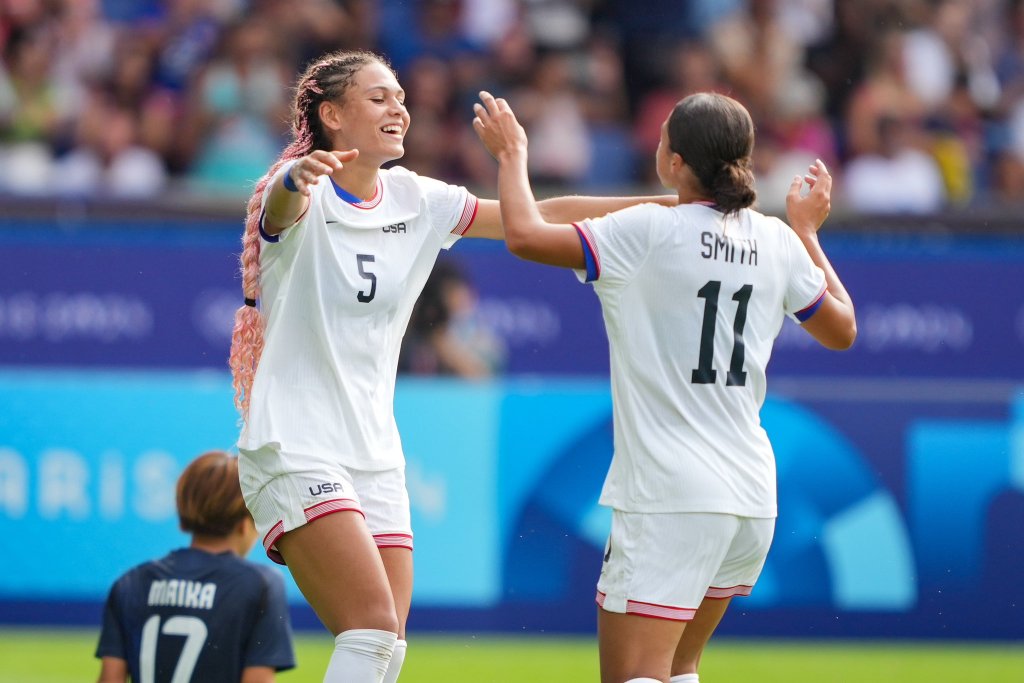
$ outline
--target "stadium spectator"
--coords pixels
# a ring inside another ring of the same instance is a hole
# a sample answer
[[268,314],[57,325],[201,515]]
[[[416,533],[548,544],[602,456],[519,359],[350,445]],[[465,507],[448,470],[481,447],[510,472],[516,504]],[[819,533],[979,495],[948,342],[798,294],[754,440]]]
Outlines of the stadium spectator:
[[878,120],[878,151],[859,155],[848,162],[845,172],[843,188],[847,198],[847,206],[857,212],[868,214],[895,214],[910,213],[923,214],[939,210],[945,202],[945,187],[940,169],[934,157],[921,149],[917,143],[919,132],[914,122],[909,123],[898,118],[885,117]]
[[[774,455],[758,414],[765,395],[765,366],[785,316],[801,321],[805,329],[826,348],[848,349],[857,333],[852,302],[817,241],[817,232],[829,212],[831,178],[820,160],[792,180],[786,203],[792,228],[748,208],[755,200],[751,165],[755,127],[744,107],[726,96],[702,93],[682,99],[663,125],[656,166],[663,184],[678,192],[679,206],[641,205],[573,225],[547,221],[537,210],[527,175],[527,137],[506,102],[483,92],[473,127],[500,164],[499,192],[508,248],[522,258],[575,269],[581,280],[592,282],[601,302],[611,348],[614,454],[599,502],[612,508],[612,528],[598,585],[598,628],[602,683],[695,683],[702,651],[735,595],[748,595],[761,572],[772,538],[777,511]],[[799,194],[804,179],[812,188],[805,198]]]
[[[210,94],[209,73],[224,65],[225,46],[234,45],[238,25],[259,24],[273,27],[274,52],[288,75],[326,49],[371,48],[387,53],[411,88],[421,62],[444,64],[451,110],[444,119],[426,116],[411,140],[407,166],[481,187],[493,183],[494,167],[460,117],[481,89],[515,92],[525,122],[539,142],[544,132],[529,122],[529,99],[547,99],[548,53],[568,54],[572,69],[570,81],[584,119],[569,128],[591,153],[585,166],[571,150],[573,172],[561,174],[578,189],[655,183],[648,164],[633,163],[655,152],[657,125],[680,97],[699,90],[731,93],[748,101],[771,149],[757,159],[793,156],[787,140],[771,139],[779,128],[791,125],[786,112],[790,97],[824,87],[825,118],[838,149],[837,164],[820,154],[840,180],[849,161],[861,154],[875,154],[879,116],[918,122],[920,150],[936,158],[946,189],[940,206],[1024,201],[1016,182],[1018,110],[1022,107],[1019,0],[703,0],[684,3],[649,0],[641,13],[627,0],[585,4],[571,0],[537,0],[526,4],[500,0],[432,0],[420,2],[353,0],[139,0],[131,4],[120,0],[19,0],[0,5],[0,167],[18,172],[4,172],[0,192],[54,194],[67,189],[53,179],[53,162],[78,145],[73,123],[121,66],[125,40],[145,46],[149,99],[136,148],[146,148],[161,158],[171,192],[191,192],[190,173],[219,178],[218,192],[247,192],[247,180],[218,175],[210,159],[244,160],[198,143],[224,139],[263,116],[192,116]],[[916,100],[917,112],[907,119],[891,106]],[[269,137],[258,131],[255,145],[241,150],[259,156]],[[616,84],[591,82],[618,69],[622,75]],[[214,121],[215,133],[194,128],[200,120]],[[625,127],[640,132],[632,141],[622,137]],[[106,183],[91,183],[103,193]]]
[[287,90],[291,76],[289,67],[280,57],[273,36],[272,28],[259,20],[244,19],[226,29],[220,43],[220,53],[200,73],[191,92],[182,145],[191,161],[188,178],[204,190],[222,190],[250,186],[275,159],[284,142],[288,109]]
[[187,466],[177,482],[176,501],[181,529],[192,537],[189,546],[131,569],[115,582],[108,597],[96,656],[102,660],[99,683],[195,681],[238,681],[242,683],[270,683],[277,672],[295,667],[290,624],[282,578],[275,570],[244,560],[257,539],[254,523],[245,506],[239,485],[237,458],[218,450],[201,454]]
[[414,307],[399,359],[399,372],[423,375],[448,375],[476,379],[493,376],[502,368],[506,353],[504,342],[480,319],[477,292],[462,271],[452,260],[448,259],[435,265]]
[[[370,52],[330,53],[309,66],[297,84],[293,115],[294,139],[258,185],[250,201],[242,252],[244,304],[237,313],[230,357],[237,403],[245,422],[239,440],[242,487],[269,556],[288,565],[300,589],[336,640],[325,682],[372,683],[396,681],[405,657],[405,629],[412,593],[412,532],[401,442],[392,410],[400,341],[415,302],[441,249],[463,237],[502,237],[498,202],[478,199],[465,189],[383,164],[399,159],[410,122],[404,91],[384,59]],[[573,220],[635,204],[639,199],[566,197],[547,200],[545,209],[554,220]]]

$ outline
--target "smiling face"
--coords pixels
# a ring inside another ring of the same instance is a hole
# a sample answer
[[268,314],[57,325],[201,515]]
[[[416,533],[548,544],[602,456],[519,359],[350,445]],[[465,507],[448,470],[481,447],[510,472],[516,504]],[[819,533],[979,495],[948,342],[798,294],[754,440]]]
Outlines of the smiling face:
[[379,62],[372,62],[359,69],[340,101],[324,102],[321,108],[321,118],[336,150],[359,149],[361,161],[372,161],[379,164],[403,157],[404,151],[403,141],[410,124],[410,117],[405,106],[405,94],[391,70]]

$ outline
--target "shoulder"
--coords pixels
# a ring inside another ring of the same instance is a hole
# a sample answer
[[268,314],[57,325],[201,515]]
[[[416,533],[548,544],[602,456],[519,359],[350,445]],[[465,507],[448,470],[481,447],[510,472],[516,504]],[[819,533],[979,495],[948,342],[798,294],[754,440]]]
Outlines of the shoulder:
[[424,195],[442,192],[449,192],[459,187],[441,180],[427,176],[420,175],[401,166],[395,166],[381,171],[385,183],[397,189],[415,190]]

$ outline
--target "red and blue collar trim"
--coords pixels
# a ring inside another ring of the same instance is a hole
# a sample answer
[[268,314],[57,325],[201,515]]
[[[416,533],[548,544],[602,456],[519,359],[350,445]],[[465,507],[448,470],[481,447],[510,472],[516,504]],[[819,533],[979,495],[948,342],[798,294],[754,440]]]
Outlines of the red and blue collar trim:
[[374,195],[369,199],[364,201],[341,187],[334,181],[333,177],[329,177],[333,189],[336,195],[342,200],[356,208],[363,209],[371,209],[380,204],[383,194],[383,183],[378,173]]

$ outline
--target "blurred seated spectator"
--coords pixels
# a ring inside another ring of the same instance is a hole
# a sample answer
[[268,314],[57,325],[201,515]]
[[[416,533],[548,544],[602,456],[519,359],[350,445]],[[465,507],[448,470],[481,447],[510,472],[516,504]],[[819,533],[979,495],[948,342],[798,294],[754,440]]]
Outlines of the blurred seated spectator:
[[410,3],[403,0],[380,0],[379,5],[379,49],[386,55],[400,76],[415,59],[425,56],[432,56],[449,63],[468,55],[480,58],[482,47],[469,39],[463,32],[461,4],[458,0],[420,0]]
[[582,191],[600,191],[624,188],[634,183],[637,161],[629,118],[629,108],[626,100],[625,75],[618,44],[615,38],[606,33],[597,33],[588,40],[582,64],[584,74],[583,103],[592,152],[589,166],[579,185]]
[[878,121],[879,152],[859,155],[848,162],[844,174],[843,188],[839,196],[843,198],[846,207],[854,211],[867,214],[928,213],[938,211],[944,207],[946,196],[942,175],[934,157],[917,146],[914,126],[898,119],[886,117]]
[[924,104],[914,93],[907,82],[904,56],[905,34],[901,29],[890,28],[883,31],[867,56],[868,62],[867,73],[852,95],[845,115],[846,131],[846,156],[852,158],[862,154],[883,155],[890,151],[882,140],[883,120],[898,120],[901,124],[901,137],[906,138],[914,129],[922,137],[926,135],[924,126],[926,110]]
[[23,194],[38,194],[48,191],[52,176],[53,149],[59,142],[71,115],[70,95],[50,78],[55,35],[44,25],[14,29],[3,48],[4,69],[0,69],[0,190]]
[[758,141],[753,152],[759,211],[781,215],[785,214],[785,198],[794,175],[803,175],[816,159],[821,159],[832,172],[837,182],[841,182],[842,175],[838,159],[838,147],[834,132],[824,112],[825,100],[824,90],[815,79],[805,79],[794,83],[783,98],[779,99],[772,116],[768,117],[758,134]]
[[539,56],[531,82],[511,95],[519,119],[530,135],[530,153],[528,161],[532,181],[539,186],[564,187],[582,180],[590,167],[592,156],[590,132],[584,115],[583,96],[573,69],[573,54],[565,51],[552,51]]
[[690,94],[697,92],[726,92],[729,88],[720,78],[719,64],[709,46],[703,41],[682,41],[673,48],[664,62],[657,86],[648,91],[638,102],[632,124],[634,145],[640,161],[639,175],[643,181],[652,184],[660,184],[656,176],[655,164],[649,162],[654,156],[660,142],[661,123],[666,120],[678,101]]
[[459,267],[450,260],[437,262],[413,310],[407,332],[403,341],[398,370],[404,373],[426,375],[452,375],[468,378],[484,378],[494,375],[504,367],[507,353],[504,343],[479,317],[476,292]]
[[71,98],[73,111],[79,112],[84,103],[89,85],[102,79],[111,69],[114,62],[117,31],[114,25],[103,19],[100,0],[54,0],[54,5],[57,16],[54,23],[56,51],[53,56],[52,79]]
[[168,175],[162,159],[155,151],[140,144],[140,128],[136,111],[115,101],[106,92],[98,91],[90,99],[78,123],[74,148],[56,161],[57,184],[56,193],[64,195],[99,195],[111,197],[139,199],[155,196],[166,188]]
[[188,178],[203,190],[247,192],[278,156],[287,128],[289,105],[288,95],[293,74],[278,53],[269,27],[258,20],[241,20],[227,29],[223,39],[221,53],[201,72],[191,93],[183,144],[188,150],[194,150]]

